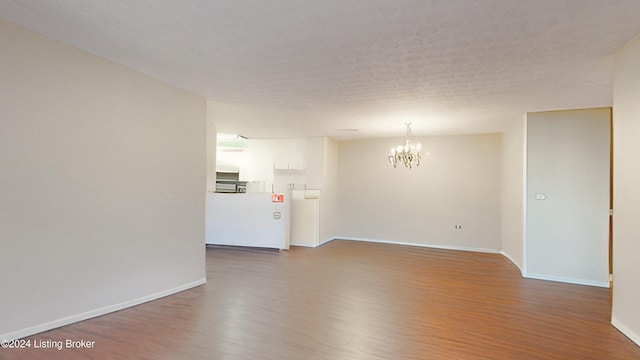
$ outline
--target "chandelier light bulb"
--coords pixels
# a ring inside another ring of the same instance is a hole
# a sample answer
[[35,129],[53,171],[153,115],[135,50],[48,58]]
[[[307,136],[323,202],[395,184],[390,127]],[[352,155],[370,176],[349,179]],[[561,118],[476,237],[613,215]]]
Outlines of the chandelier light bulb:
[[410,139],[411,135],[411,129],[410,127],[411,123],[404,123],[407,127],[407,138],[405,141],[404,145],[399,145],[395,148],[391,148],[388,159],[394,168],[396,168],[398,163],[402,163],[405,167],[411,169],[414,165],[419,167],[421,158],[420,151],[422,147],[421,143],[412,144]]

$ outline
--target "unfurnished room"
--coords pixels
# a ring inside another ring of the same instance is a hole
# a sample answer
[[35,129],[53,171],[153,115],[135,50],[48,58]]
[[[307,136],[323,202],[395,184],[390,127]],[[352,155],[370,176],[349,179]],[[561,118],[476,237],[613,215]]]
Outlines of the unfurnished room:
[[1,359],[640,359],[640,165],[640,0],[337,0],[315,1],[281,0],[111,0],[0,0],[0,339]]

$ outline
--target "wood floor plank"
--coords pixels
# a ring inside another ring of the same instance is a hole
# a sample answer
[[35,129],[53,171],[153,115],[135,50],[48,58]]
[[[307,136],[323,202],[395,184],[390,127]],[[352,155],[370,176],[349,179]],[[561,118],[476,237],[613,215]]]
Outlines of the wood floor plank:
[[316,249],[296,248],[280,253],[260,250],[214,247],[207,248],[207,284],[169,297],[43,333],[27,338],[33,341],[95,340],[94,349],[1,349],[0,359],[352,359],[625,359],[640,359],[640,348],[610,325],[611,293],[609,289],[524,279],[510,262],[500,255],[348,241],[333,241]]

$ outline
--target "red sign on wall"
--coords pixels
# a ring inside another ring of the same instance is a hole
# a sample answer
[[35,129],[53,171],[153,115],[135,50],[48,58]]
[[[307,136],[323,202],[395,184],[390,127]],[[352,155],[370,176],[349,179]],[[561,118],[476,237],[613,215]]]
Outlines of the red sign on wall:
[[284,201],[284,194],[279,194],[273,193],[272,196],[272,202],[280,202],[280,203]]

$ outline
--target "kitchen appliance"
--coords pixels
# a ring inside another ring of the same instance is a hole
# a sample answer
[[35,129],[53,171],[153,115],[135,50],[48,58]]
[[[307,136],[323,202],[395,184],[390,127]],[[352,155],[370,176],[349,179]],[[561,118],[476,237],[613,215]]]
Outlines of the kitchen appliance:
[[246,193],[247,183],[246,181],[239,181],[239,172],[216,172],[216,183],[215,192],[222,193]]

